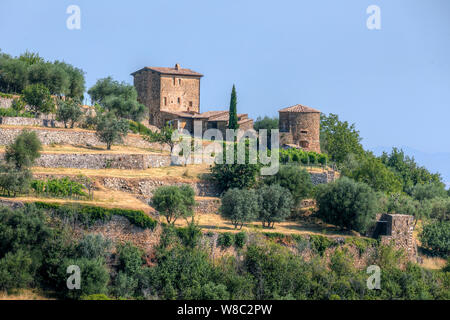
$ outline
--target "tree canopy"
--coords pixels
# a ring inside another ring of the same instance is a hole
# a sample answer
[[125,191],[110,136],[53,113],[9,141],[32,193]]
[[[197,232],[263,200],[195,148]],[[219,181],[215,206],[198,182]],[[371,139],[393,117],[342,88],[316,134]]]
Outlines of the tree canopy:
[[143,117],[145,113],[145,106],[141,104],[137,101],[137,92],[134,86],[126,84],[125,82],[118,82],[109,77],[98,80],[94,86],[89,89],[88,93],[91,97],[92,103],[97,103],[107,110],[115,113],[118,117],[130,119],[136,121],[140,121]]

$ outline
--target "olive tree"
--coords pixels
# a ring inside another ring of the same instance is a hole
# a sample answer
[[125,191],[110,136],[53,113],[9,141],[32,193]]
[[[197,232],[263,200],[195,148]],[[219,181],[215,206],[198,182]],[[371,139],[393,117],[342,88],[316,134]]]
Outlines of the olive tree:
[[263,227],[273,227],[275,222],[280,222],[285,220],[289,216],[294,205],[294,201],[291,195],[289,190],[275,184],[269,186],[265,185],[256,191],[259,195],[259,219],[262,223]]
[[321,185],[318,190],[316,197],[318,208],[318,216],[328,223],[331,223],[344,228],[351,229],[361,232],[366,232],[374,221],[377,207],[376,194],[368,185],[343,177],[335,182],[325,185]]
[[156,189],[149,204],[155,208],[161,215],[165,216],[168,224],[174,224],[178,218],[183,217],[185,218],[193,216],[193,208],[195,204],[195,193],[191,186],[184,185],[180,187],[176,186],[163,186]]
[[110,112],[104,115],[98,115],[96,123],[96,132],[99,139],[107,145],[107,150],[110,150],[113,143],[122,143],[123,139],[127,134],[129,129],[129,124],[126,120],[122,119],[118,119],[113,113]]
[[235,228],[236,229],[239,225],[239,229],[241,229],[244,223],[254,221],[258,218],[258,197],[255,191],[251,188],[250,190],[233,188],[227,191],[224,195],[222,199],[222,203],[220,208],[220,212],[223,218],[231,221]]

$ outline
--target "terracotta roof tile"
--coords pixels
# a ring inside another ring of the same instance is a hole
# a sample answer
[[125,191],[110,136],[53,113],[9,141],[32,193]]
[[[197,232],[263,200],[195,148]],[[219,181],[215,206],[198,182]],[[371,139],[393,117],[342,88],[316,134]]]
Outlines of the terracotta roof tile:
[[178,64],[174,68],[164,67],[145,67],[139,70],[132,73],[131,75],[133,75],[143,70],[149,70],[157,72],[161,74],[174,75],[181,75],[190,76],[203,77],[203,75],[190,69],[185,68],[181,68]]
[[320,111],[309,107],[298,104],[296,105],[279,110],[279,112],[296,112],[313,113],[320,113]]

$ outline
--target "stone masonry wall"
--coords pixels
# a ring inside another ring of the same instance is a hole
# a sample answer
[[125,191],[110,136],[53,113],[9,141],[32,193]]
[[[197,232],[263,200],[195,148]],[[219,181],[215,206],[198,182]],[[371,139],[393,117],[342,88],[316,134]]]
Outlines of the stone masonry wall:
[[374,237],[381,238],[381,243],[386,245],[393,244],[398,249],[404,249],[410,259],[414,259],[417,255],[415,242],[413,237],[414,217],[410,215],[398,214],[379,214],[377,217],[377,225],[373,233]]
[[[53,129],[48,128],[29,128],[28,130],[36,132],[39,138],[44,145],[57,144],[61,144],[93,146],[105,146],[107,145],[99,140],[94,131],[84,130]],[[164,147],[157,143],[150,143],[142,139],[139,135],[129,134],[124,139],[123,144],[135,147],[168,150],[167,146]],[[23,130],[20,128],[14,128],[0,127],[0,145],[7,145],[12,143],[16,137]]]
[[68,154],[57,154],[43,153],[36,161],[35,166],[49,168],[66,168],[89,169],[107,169],[105,168],[117,169],[140,170],[155,167],[163,167],[170,166],[170,156],[163,154],[82,154],[78,153]]
[[0,125],[22,126],[32,126],[53,127],[60,127],[60,128],[64,127],[64,123],[50,119],[35,118],[17,117],[0,117]]

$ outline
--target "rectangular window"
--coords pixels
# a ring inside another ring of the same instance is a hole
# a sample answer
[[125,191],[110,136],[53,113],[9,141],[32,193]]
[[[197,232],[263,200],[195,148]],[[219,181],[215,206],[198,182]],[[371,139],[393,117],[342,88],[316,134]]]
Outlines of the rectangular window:
[[173,84],[175,87],[176,83],[176,79],[177,78],[173,77]]
[[181,102],[181,100],[178,96],[178,98],[177,100],[179,105]]
[[164,104],[166,107],[167,103],[167,97],[164,97]]
[[178,79],[178,84],[181,85],[181,79],[182,78]]
[[189,103],[190,108],[191,107],[193,106],[193,102],[191,100]]
[[309,132],[304,130],[303,130],[299,131],[302,133],[300,134],[306,134]]

